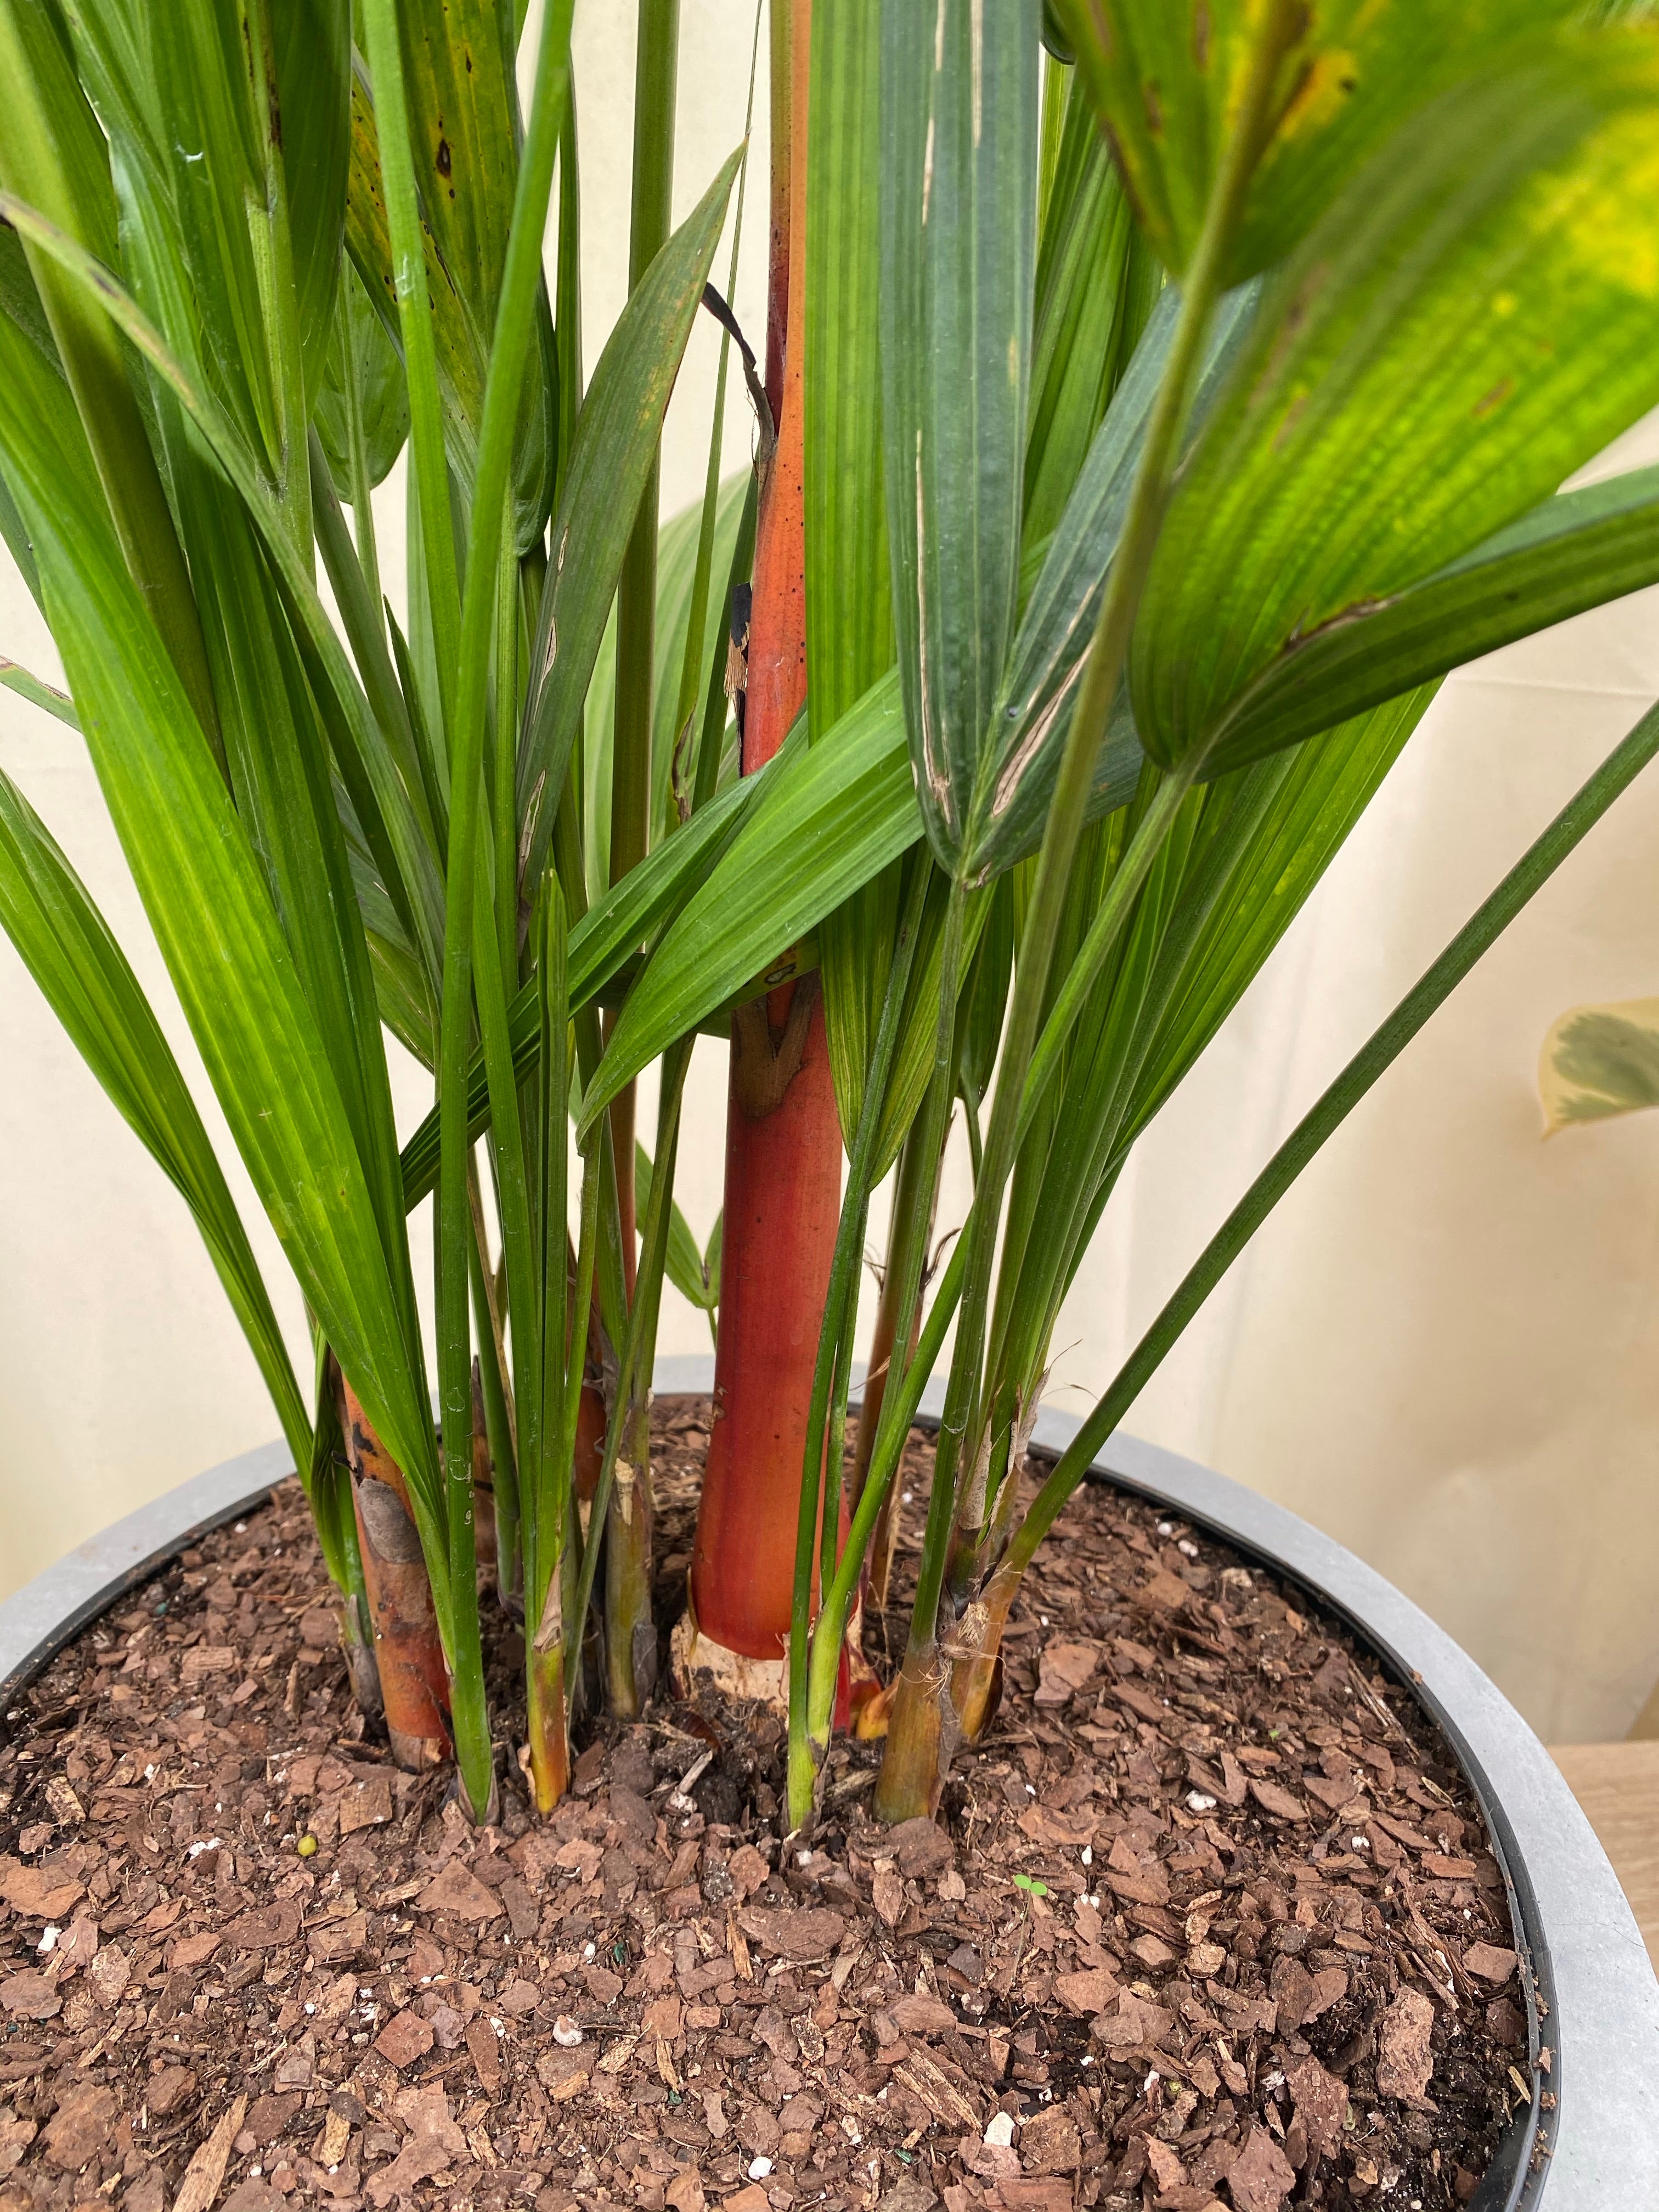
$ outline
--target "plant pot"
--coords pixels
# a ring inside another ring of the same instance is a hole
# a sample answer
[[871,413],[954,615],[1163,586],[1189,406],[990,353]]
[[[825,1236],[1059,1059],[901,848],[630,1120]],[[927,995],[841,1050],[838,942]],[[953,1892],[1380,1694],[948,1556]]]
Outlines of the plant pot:
[[[1190,1461],[1120,1435],[1097,1460],[1092,1476],[1170,1506],[1308,1591],[1364,1639],[1444,1731],[1480,1804],[1508,1889],[1523,1969],[1540,2002],[1529,2008],[1531,2106],[1516,2113],[1474,2201],[1476,2212],[1630,2212],[1659,2203],[1659,1993],[1640,1934],[1605,1855],[1555,1765],[1530,1729],[1465,1653],[1414,1605],[1351,1553],[1283,1509]],[[110,1604],[198,1537],[254,1508],[289,1471],[285,1447],[272,1443],[222,1463],[112,1524],[0,1605],[0,1690],[9,1698]],[[654,1379],[659,1394],[707,1395],[713,1363],[695,1358],[660,1359]],[[1064,1414],[1041,1417],[1030,1448],[1040,1457],[1057,1455],[1076,1429]],[[937,1421],[941,1390],[923,1401],[922,1422]]]

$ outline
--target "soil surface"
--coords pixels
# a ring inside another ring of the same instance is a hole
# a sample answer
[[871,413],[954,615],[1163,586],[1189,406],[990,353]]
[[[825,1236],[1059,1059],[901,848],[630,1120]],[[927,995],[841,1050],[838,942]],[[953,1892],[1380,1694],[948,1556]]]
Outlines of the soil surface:
[[[246,1521],[211,1535],[84,1633],[3,1715],[0,1772],[0,2212],[278,2212],[283,2199],[331,2211],[605,2205],[760,2212],[1107,2207],[1109,2212],[1272,2212],[1298,2204],[1432,2212],[1468,2201],[1510,2112],[1528,2101],[1528,2039],[1504,1892],[1468,1790],[1430,1723],[1336,1628],[1206,1536],[1109,1489],[1081,1490],[1040,1555],[1009,1631],[1003,1710],[980,1751],[960,1757],[940,1824],[878,1829],[865,1815],[879,1746],[837,1744],[813,1848],[780,1850],[781,1723],[661,1703],[648,1723],[592,1741],[555,1819],[533,1822],[505,1742],[501,1826],[476,1833],[447,1800],[445,1777],[399,1774],[350,1703],[319,1556],[295,1484]],[[663,1617],[684,1582],[708,1406],[669,1399],[656,1409]],[[509,1735],[522,1713],[518,1633],[490,1605],[494,1698]],[[907,1538],[920,1531],[932,1448],[914,1438],[902,1474]],[[907,1551],[891,1615],[866,1631],[873,1656],[901,1638]]]

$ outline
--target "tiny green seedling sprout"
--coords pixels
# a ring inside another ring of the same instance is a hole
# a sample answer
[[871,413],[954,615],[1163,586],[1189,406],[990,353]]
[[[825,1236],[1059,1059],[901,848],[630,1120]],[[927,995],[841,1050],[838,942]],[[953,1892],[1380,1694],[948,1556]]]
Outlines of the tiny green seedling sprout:
[[1015,1886],[1026,1893],[1030,1898],[1042,1898],[1048,1894],[1048,1886],[1043,1882],[1023,1873],[1016,1873],[1013,1877]]

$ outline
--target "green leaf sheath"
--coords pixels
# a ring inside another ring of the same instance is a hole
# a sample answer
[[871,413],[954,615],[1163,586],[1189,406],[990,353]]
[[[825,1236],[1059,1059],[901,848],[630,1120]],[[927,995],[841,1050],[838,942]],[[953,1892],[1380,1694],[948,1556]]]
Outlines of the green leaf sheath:
[[115,1106],[189,1206],[271,1395],[297,1469],[309,1468],[312,1440],[310,1419],[258,1266],[199,1115],[147,999],[102,916],[49,833],[10,781],[0,775],[0,922],[68,1035]]
[[1036,228],[1038,55],[1035,0],[1006,0],[994,9],[946,0],[936,10],[884,0],[880,76],[882,406],[886,504],[898,660],[923,821],[941,866],[957,872],[991,709],[1014,623],[1020,544]]

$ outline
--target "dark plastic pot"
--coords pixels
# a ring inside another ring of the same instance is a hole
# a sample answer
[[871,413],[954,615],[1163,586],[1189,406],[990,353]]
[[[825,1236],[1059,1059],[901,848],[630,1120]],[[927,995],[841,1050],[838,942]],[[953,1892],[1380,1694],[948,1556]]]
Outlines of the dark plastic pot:
[[[1482,1807],[1508,1887],[1526,1973],[1537,1994],[1529,2051],[1530,2111],[1517,2112],[1474,2200],[1474,2212],[1659,2212],[1659,1990],[1640,1933],[1605,1854],[1556,1766],[1529,1727],[1466,1653],[1416,1606],[1350,1553],[1290,1512],[1196,1463],[1121,1434],[1110,1440],[1091,1474],[1167,1505],[1302,1588],[1347,1624],[1444,1730]],[[291,1469],[285,1446],[273,1443],[195,1477],[91,1539],[0,1606],[0,1705],[114,1601],[201,1535],[253,1510]],[[656,1393],[706,1395],[713,1386],[711,1360],[662,1358],[654,1376]],[[1034,1453],[1057,1455],[1079,1425],[1063,1414],[1044,1413],[1031,1440]],[[939,1385],[923,1402],[923,1420],[938,1419]]]

